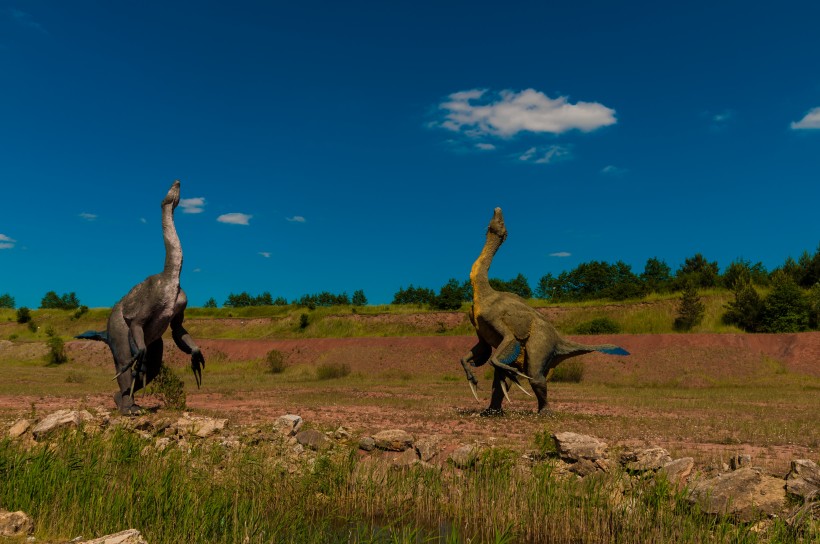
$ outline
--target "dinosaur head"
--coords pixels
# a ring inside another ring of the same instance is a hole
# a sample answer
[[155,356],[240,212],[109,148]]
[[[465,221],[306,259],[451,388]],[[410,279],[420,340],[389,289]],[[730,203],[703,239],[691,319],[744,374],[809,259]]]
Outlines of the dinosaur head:
[[179,203],[180,199],[180,180],[175,180],[162,202],[161,206],[164,207],[170,204],[174,210]]
[[496,206],[493,217],[488,226],[488,235],[491,233],[499,237],[502,242],[507,238],[507,231],[505,225],[501,208]]

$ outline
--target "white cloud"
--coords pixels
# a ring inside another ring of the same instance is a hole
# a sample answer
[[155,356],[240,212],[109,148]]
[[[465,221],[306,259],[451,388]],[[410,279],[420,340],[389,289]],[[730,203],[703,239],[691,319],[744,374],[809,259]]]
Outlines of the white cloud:
[[726,109],[726,111],[713,115],[712,118],[713,123],[722,124],[732,119],[734,115],[732,111]]
[[571,256],[571,253],[562,251],[563,252],[558,252],[550,253],[549,256],[554,257],[560,257],[562,258]]
[[481,150],[486,151],[495,150],[496,146],[490,143],[486,143],[482,142],[481,143],[477,143],[476,142],[475,147]]
[[612,165],[608,165],[601,169],[600,173],[604,175],[619,177],[627,173],[627,169],[622,168]]
[[539,149],[535,147],[530,148],[517,158],[521,161],[537,164],[548,164],[557,162],[563,160],[569,159],[571,155],[569,148],[562,146],[554,145],[543,149]]
[[244,225],[249,225],[249,220],[254,216],[250,215],[241,213],[227,213],[219,216],[216,221],[229,224]]
[[144,224],[148,222],[147,221],[144,217],[141,217],[139,220],[140,222]]
[[204,212],[205,201],[205,197],[196,197],[194,198],[188,198],[180,199],[179,206],[183,208],[183,213],[192,214],[196,214]]
[[10,249],[14,247],[14,244],[12,243],[0,242],[0,249]]
[[78,214],[78,216],[88,221],[94,221],[98,216],[95,214],[83,212],[83,213]]
[[266,258],[270,258],[271,257],[271,253],[270,252],[266,252],[262,251],[263,252],[258,252],[258,254]]
[[820,106],[812,109],[799,121],[790,123],[791,128],[796,130],[799,129],[820,129]]
[[0,234],[0,241],[3,242],[9,242],[13,243],[17,241],[3,234]]
[[0,249],[11,249],[15,247],[16,240],[15,240],[8,236],[0,233]]
[[456,132],[463,132],[469,136],[489,135],[503,137],[510,137],[522,132],[559,134],[574,129],[587,132],[616,123],[614,110],[596,102],[578,102],[574,104],[569,103],[567,97],[563,96],[553,99],[534,89],[527,89],[517,93],[511,90],[503,90],[498,93],[475,89],[451,94],[438,108],[444,112],[444,120],[437,124],[442,128]]
[[192,272],[197,273],[201,272],[201,268],[194,268]]
[[306,223],[306,219],[302,216],[297,215],[295,216],[286,218],[287,221],[292,222],[302,223]]
[[46,34],[48,33],[44,27],[39,23],[33,20],[31,16],[27,13],[13,8],[10,11],[13,20],[19,25],[26,28],[31,28]]

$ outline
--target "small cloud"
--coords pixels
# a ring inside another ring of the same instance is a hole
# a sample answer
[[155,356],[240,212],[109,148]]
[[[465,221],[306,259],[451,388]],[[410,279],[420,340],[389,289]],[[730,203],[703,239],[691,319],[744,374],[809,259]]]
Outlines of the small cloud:
[[190,198],[180,199],[179,206],[183,208],[183,213],[190,214],[196,214],[204,212],[205,201],[205,197],[196,197],[194,198]]
[[147,220],[143,217],[142,216],[139,220],[141,223],[146,224],[147,222]]
[[0,249],[11,249],[15,247],[16,240],[15,240],[8,236],[0,233]]
[[194,268],[192,271],[192,272],[197,273],[201,272],[201,268]]
[[561,251],[563,252],[558,252],[550,253],[549,256],[563,258],[572,256],[571,255],[571,253]]
[[438,106],[444,118],[434,125],[453,132],[461,132],[470,137],[491,136],[508,138],[522,132],[559,134],[574,129],[588,132],[616,123],[615,111],[597,102],[577,102],[572,105],[564,95],[554,99],[534,89],[527,89],[519,92],[504,90],[496,93],[485,90],[475,89],[453,93]]
[[557,162],[563,160],[569,159],[571,155],[569,148],[557,145],[553,145],[543,149],[539,149],[535,147],[530,148],[517,158],[524,162],[531,162],[535,164],[548,164]]
[[734,115],[732,111],[726,109],[726,111],[716,114],[712,116],[712,122],[719,124],[725,123],[733,118]]
[[487,143],[482,142],[475,144],[475,147],[480,150],[484,151],[488,151],[495,150],[496,146],[490,143]]
[[83,213],[78,214],[78,216],[88,221],[94,221],[98,216],[95,214],[83,212]]
[[302,223],[306,223],[306,219],[302,216],[297,215],[295,216],[286,218],[287,221],[292,222]]
[[224,214],[217,217],[217,221],[223,223],[241,225],[249,225],[249,220],[254,216],[250,215],[241,213],[227,213],[229,214]]
[[14,247],[14,245],[15,244],[11,243],[0,242],[0,249],[10,249]]
[[5,242],[11,242],[13,243],[17,241],[3,234],[0,234],[0,241]]
[[271,257],[271,253],[269,252],[258,252],[258,254],[266,258],[270,258]]
[[42,25],[32,19],[31,15],[25,12],[12,8],[10,11],[12,18],[19,26],[36,30],[45,34],[48,33]]
[[601,169],[600,173],[604,175],[611,176],[620,177],[627,173],[627,169],[622,168],[612,165],[608,165]]
[[795,130],[806,129],[820,129],[820,106],[812,109],[799,121],[790,123],[791,129]]

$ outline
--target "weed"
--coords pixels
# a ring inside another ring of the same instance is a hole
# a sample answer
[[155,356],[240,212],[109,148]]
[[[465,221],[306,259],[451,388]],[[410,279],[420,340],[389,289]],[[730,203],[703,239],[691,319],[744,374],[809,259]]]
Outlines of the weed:
[[65,379],[65,383],[74,383],[81,384],[87,382],[87,377],[83,374],[79,372],[73,370],[68,372]]
[[575,330],[576,334],[592,335],[597,334],[618,334],[621,330],[620,324],[608,317],[601,317],[583,323],[577,326]]
[[186,394],[184,390],[184,383],[167,365],[163,363],[157,376],[149,385],[148,390],[149,393],[157,396],[168,409],[182,410],[186,409]]
[[336,379],[344,377],[350,374],[350,368],[347,364],[337,363],[323,363],[318,366],[316,370],[316,375],[317,379],[322,380]]
[[584,373],[584,364],[582,361],[574,360],[569,360],[558,365],[551,374],[549,381],[554,382],[579,383],[582,381]]
[[278,374],[283,372],[286,368],[284,355],[279,351],[274,349],[267,352],[265,359],[267,373]]
[[53,335],[53,329],[50,329],[52,333],[47,341],[47,345],[49,350],[45,357],[46,364],[51,366],[58,365],[68,362],[68,357],[65,351],[64,342],[59,336]]

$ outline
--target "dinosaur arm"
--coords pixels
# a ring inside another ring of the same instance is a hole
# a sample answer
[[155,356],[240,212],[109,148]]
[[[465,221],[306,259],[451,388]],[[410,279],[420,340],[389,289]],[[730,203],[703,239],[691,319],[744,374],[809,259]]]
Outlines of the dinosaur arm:
[[177,310],[172,318],[170,325],[173,339],[178,348],[185,353],[191,355],[191,368],[194,373],[198,388],[200,387],[202,379],[202,374],[201,370],[205,365],[204,357],[199,348],[183,325],[184,317],[184,311],[187,304],[187,298],[184,291],[180,290],[177,301]]
[[492,346],[480,337],[478,341],[465,356],[461,358],[460,362],[464,370],[474,396],[478,399],[476,391],[477,381],[470,367],[476,367],[485,364],[489,359],[492,352]]
[[[143,326],[143,323],[136,320],[132,320],[128,323],[130,339],[132,343],[132,350],[136,348],[133,361],[140,363],[144,360],[146,349]],[[137,368],[139,368],[141,364],[137,364]]]
[[522,346],[514,336],[510,335],[504,337],[504,340],[499,344],[492,357],[493,362],[508,366],[514,366],[521,352]]

